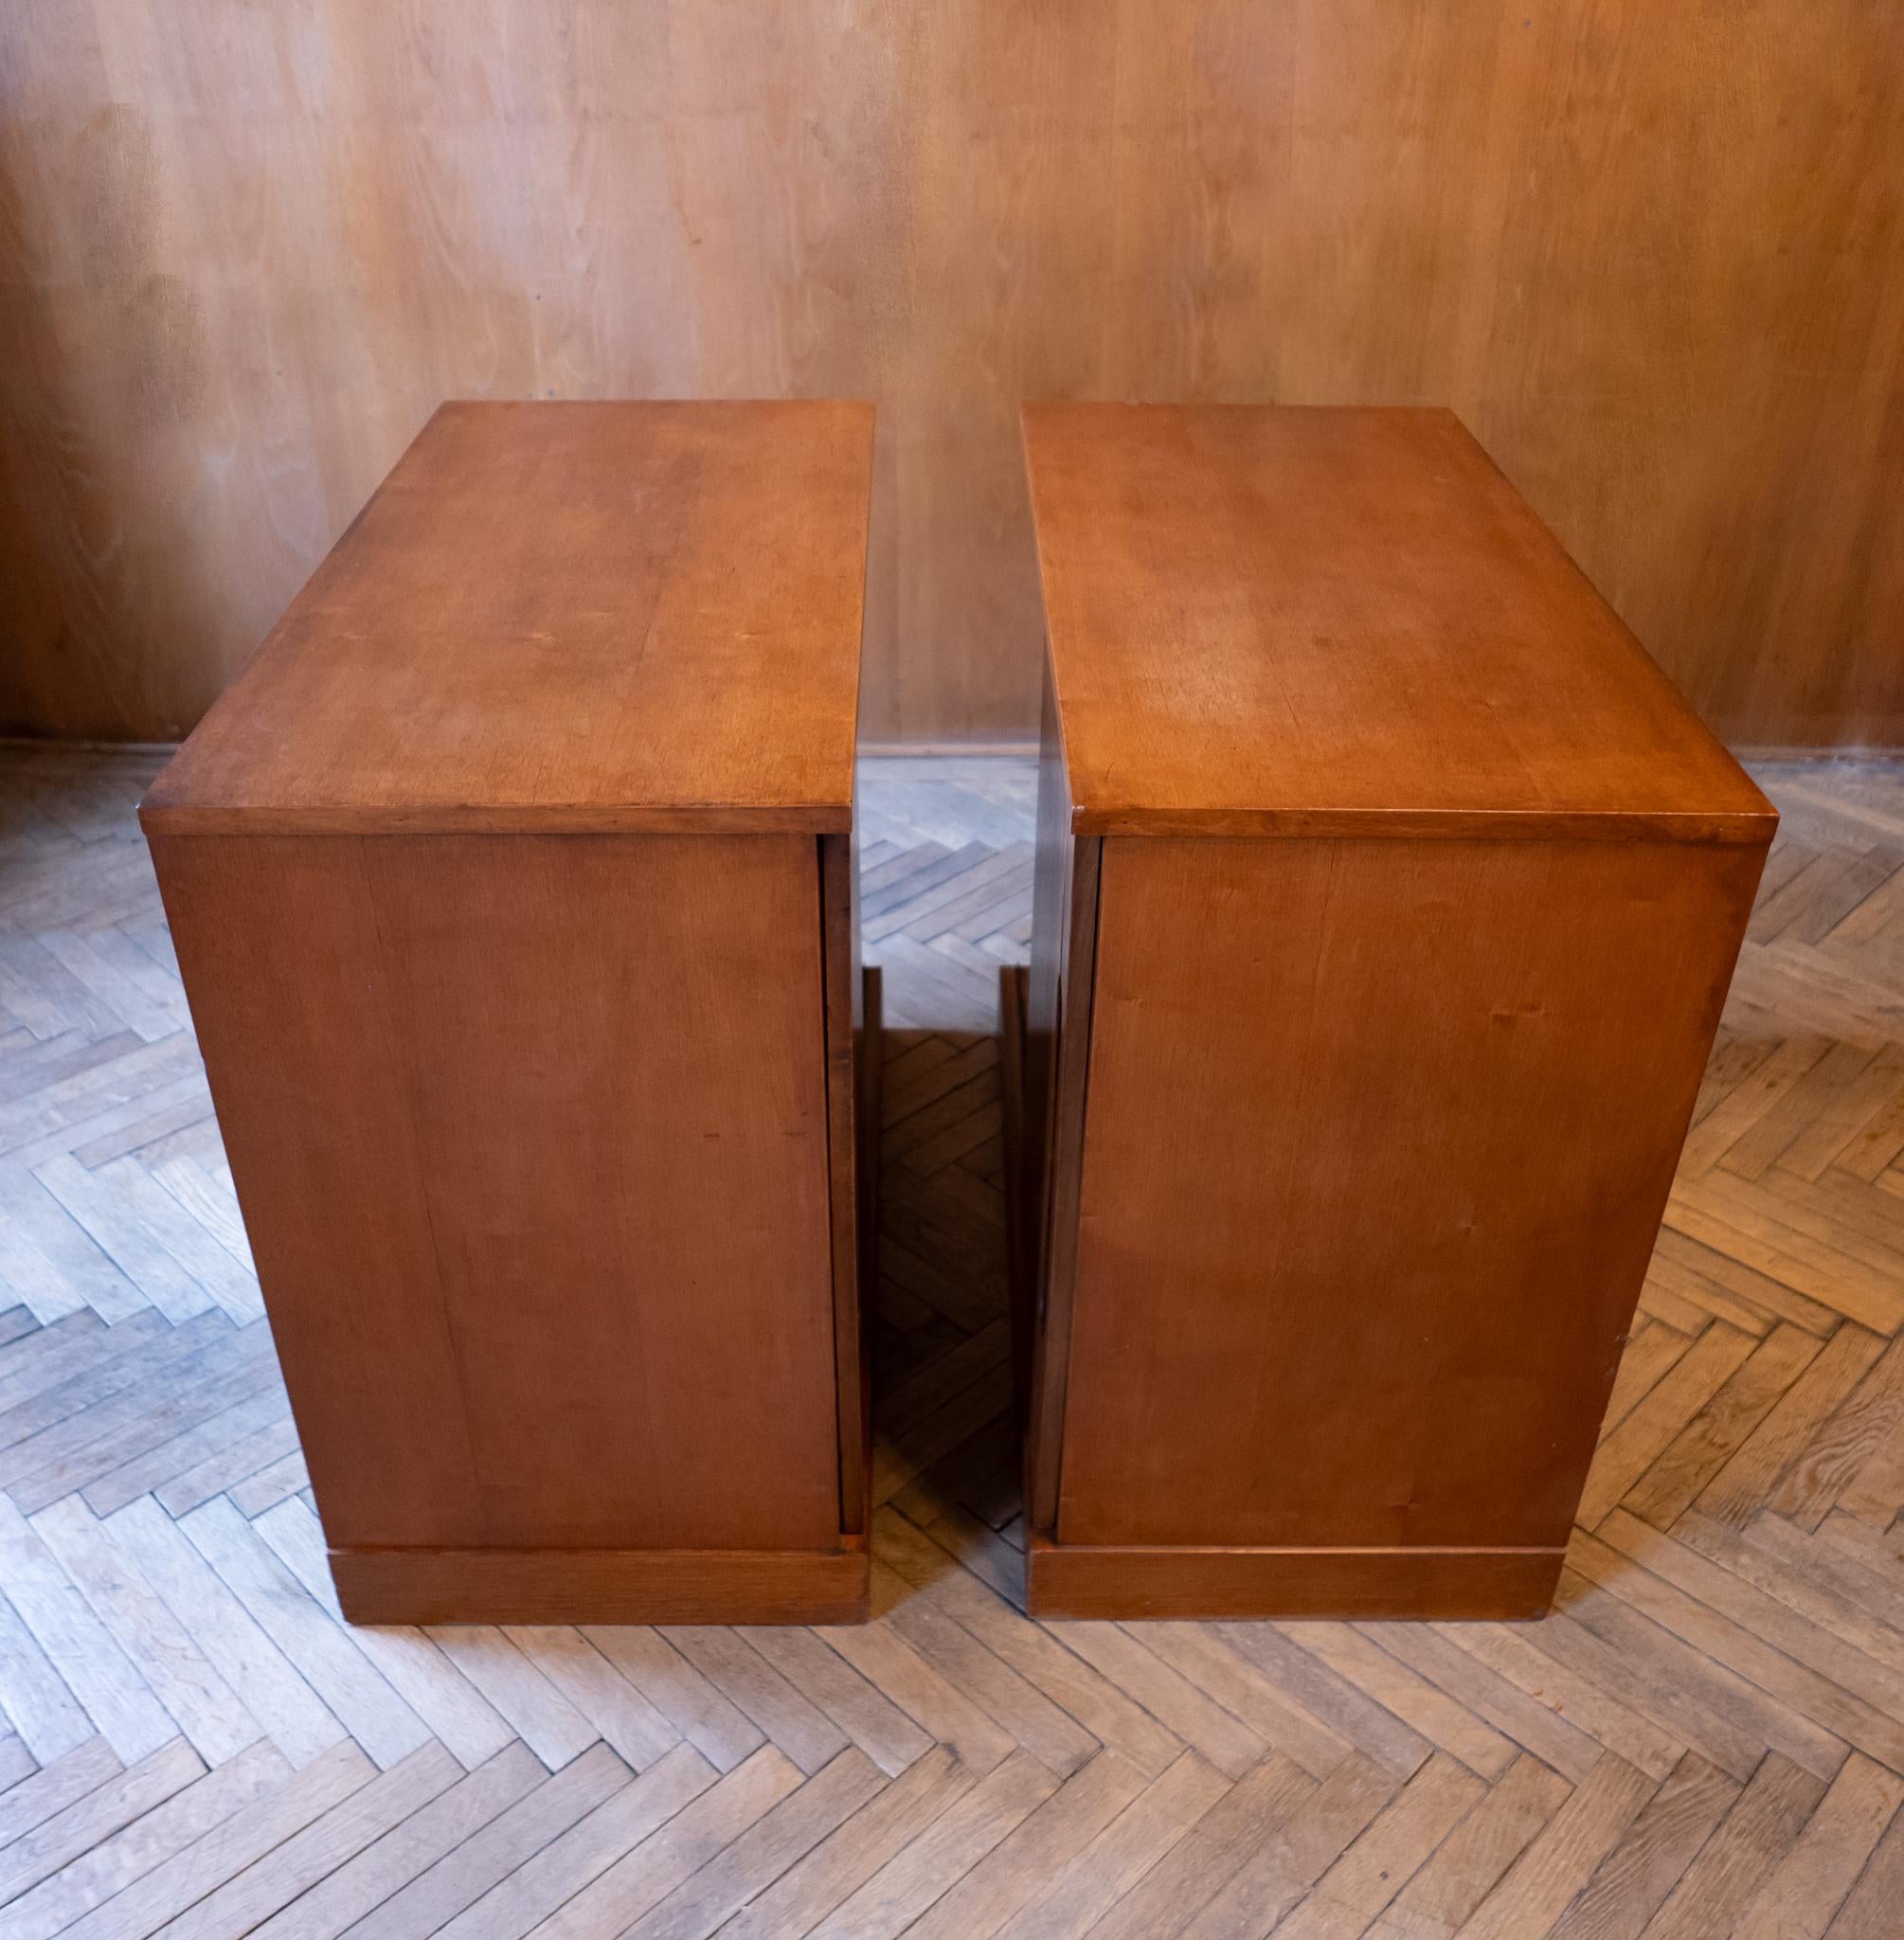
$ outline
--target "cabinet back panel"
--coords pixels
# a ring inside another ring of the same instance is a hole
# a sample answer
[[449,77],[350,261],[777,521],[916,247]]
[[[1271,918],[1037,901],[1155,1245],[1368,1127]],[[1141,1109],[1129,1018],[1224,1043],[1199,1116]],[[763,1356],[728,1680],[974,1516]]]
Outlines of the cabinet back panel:
[[740,836],[162,837],[153,845],[225,1136],[315,1488],[332,1546],[829,1547],[839,1536],[817,858],[810,837]]
[[1262,1545],[1545,1544],[1563,1543],[1651,1248],[1761,864],[1758,851],[1686,845],[1104,838],[1066,1421],[1055,1535],[1060,1543]]

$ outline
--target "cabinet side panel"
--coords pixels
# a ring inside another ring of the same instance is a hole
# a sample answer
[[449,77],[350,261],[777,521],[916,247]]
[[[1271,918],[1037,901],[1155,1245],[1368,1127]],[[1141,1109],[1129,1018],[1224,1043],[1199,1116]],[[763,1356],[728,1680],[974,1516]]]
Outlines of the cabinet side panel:
[[871,1401],[860,1304],[860,1193],[855,1125],[864,1023],[858,933],[857,833],[818,837],[825,1013],[835,1386],[838,1397],[840,1528],[850,1534],[863,1534],[866,1523]]
[[1047,671],[1043,698],[1036,803],[1033,928],[1026,1000],[1025,1087],[1025,1189],[1027,1206],[1041,1206],[1057,1055],[1058,1031],[1075,842],[1069,827],[1071,807],[1065,775],[1061,730],[1050,676]]
[[150,844],[218,1117],[314,1486],[332,1539],[410,1544],[473,1539],[480,1526],[476,1458],[416,1133],[398,1077],[403,1058],[361,839],[252,839],[153,835]]
[[1062,1449],[1071,1279],[1090,1016],[1099,840],[1073,836],[1060,719],[1048,670],[1043,708],[1037,807],[1032,955],[1026,999],[1022,1205],[1029,1211],[1026,1251],[1011,1277],[1020,1303],[1014,1313],[1014,1342],[1019,1380],[1025,1384],[1027,1513],[1033,1528],[1049,1529],[1055,1512]]
[[1691,846],[1105,838],[1058,1539],[1073,1544],[1548,1546],[1565,1541],[1714,1033],[1763,859],[1760,851]]
[[331,1543],[341,1546],[783,1548],[835,1545],[838,1522],[818,904],[812,837],[387,837],[172,838],[153,844],[201,1043]]

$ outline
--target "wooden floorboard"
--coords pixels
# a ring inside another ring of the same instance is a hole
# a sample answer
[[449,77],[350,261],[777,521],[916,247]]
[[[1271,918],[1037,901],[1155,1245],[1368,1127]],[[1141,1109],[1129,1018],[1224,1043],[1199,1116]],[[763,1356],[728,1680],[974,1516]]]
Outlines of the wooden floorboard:
[[860,791],[868,960],[884,964],[888,1039],[873,1535],[876,1623],[863,1629],[348,1629],[336,1619],[320,1538],[134,808],[157,756],[14,748],[0,755],[0,1934],[45,1935],[862,1936],[1451,1936],[1898,1935],[1904,1916],[1904,769],[1875,763],[1769,767],[1760,777],[1786,815],[1607,1422],[1555,1616],[1545,1624],[1035,1624],[1026,1619],[1005,1323],[996,979],[1029,936],[1031,764],[1008,759],[870,762]]

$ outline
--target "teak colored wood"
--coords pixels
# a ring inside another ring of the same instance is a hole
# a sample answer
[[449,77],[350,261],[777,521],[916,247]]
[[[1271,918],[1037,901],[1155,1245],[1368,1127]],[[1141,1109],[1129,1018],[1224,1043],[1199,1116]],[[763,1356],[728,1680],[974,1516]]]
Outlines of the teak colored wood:
[[864,1046],[851,908],[853,768],[872,411],[849,404],[445,405],[153,789],[141,809],[346,1612],[358,1621],[849,1621],[866,1610],[866,1422],[857,1280],[855,1118]]
[[1031,1608],[1071,1615],[1536,1616],[1547,1608],[1776,817],[1451,414],[1419,410],[1053,405],[1025,413],[1050,642],[1025,1078],[1025,1204],[1039,1212],[1028,1464]]

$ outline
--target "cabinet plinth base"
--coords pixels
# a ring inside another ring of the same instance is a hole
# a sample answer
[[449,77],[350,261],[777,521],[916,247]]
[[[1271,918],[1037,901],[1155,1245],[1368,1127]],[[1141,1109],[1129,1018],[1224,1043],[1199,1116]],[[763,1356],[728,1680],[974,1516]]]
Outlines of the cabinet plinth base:
[[835,1552],[378,1549],[332,1549],[329,1561],[344,1616],[353,1624],[650,1624],[842,1625],[865,1622],[870,1614],[870,1562],[863,1545]]
[[1562,1549],[1346,1549],[1069,1546],[1033,1533],[1027,1545],[1027,1609],[1033,1617],[1198,1620],[1286,1618],[1451,1620],[1532,1620],[1548,1613],[1565,1554]]

